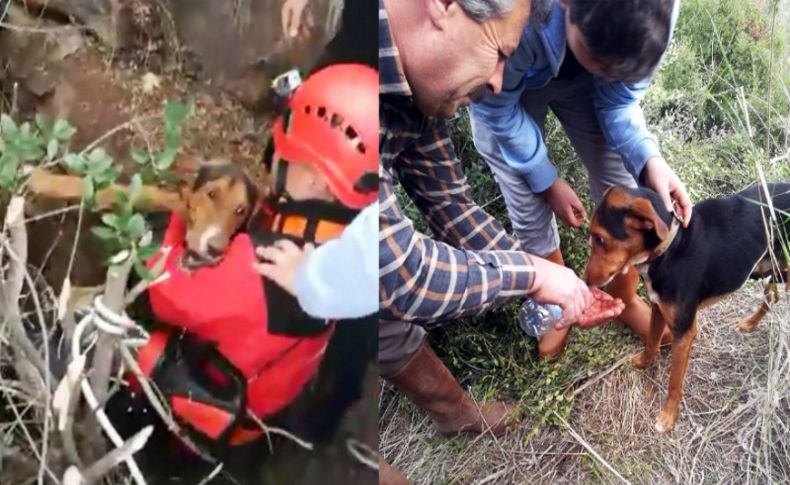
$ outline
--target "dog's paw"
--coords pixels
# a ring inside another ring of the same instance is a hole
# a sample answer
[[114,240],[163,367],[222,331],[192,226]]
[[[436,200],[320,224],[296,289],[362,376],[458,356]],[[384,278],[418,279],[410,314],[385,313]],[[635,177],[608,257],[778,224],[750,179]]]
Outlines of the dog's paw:
[[656,421],[655,426],[656,431],[660,433],[664,433],[673,430],[677,417],[677,410],[674,411],[662,410],[659,415]]
[[644,350],[631,358],[631,362],[633,366],[639,369],[643,369],[649,366],[653,360],[655,356],[649,356]]

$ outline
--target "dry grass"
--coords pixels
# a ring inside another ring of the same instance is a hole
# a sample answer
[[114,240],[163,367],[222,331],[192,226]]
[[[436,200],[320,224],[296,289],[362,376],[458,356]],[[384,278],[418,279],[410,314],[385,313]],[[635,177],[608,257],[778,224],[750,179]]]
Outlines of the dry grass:
[[[666,393],[670,363],[666,351],[647,371],[639,371],[625,363],[578,394],[568,424],[574,432],[558,427],[534,428],[528,416],[519,431],[500,439],[489,437],[444,439],[432,429],[428,417],[389,388],[383,390],[380,429],[380,447],[386,458],[417,484],[616,483],[621,481],[589,452],[582,440],[629,483],[790,483],[790,296],[787,292],[752,335],[736,332],[734,324],[756,307],[763,292],[752,285],[701,313],[699,336],[694,347],[678,424],[672,433],[657,435],[652,427]],[[635,345],[623,352],[634,352],[640,349]]]

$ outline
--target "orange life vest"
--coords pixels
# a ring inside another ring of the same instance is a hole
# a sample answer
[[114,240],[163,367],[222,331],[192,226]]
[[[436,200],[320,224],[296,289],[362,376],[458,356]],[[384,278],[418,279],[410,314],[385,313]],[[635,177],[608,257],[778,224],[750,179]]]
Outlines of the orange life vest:
[[[165,328],[153,333],[147,345],[140,350],[138,358],[142,371],[156,382],[169,401],[174,413],[187,428],[211,440],[240,444],[261,436],[260,427],[249,422],[247,412],[263,419],[280,411],[294,401],[316,373],[334,328],[334,323],[312,318],[302,311],[295,298],[273,282],[257,274],[252,267],[256,261],[255,246],[270,244],[279,239],[288,238],[300,245],[309,242],[320,244],[339,235],[358,212],[338,205],[319,201],[283,202],[258,215],[247,232],[237,234],[219,264],[192,272],[183,271],[178,264],[183,253],[184,222],[177,216],[172,215],[162,246],[172,248],[166,255],[165,270],[170,276],[148,288],[148,297],[152,311]],[[162,257],[161,252],[147,263],[151,269]]]

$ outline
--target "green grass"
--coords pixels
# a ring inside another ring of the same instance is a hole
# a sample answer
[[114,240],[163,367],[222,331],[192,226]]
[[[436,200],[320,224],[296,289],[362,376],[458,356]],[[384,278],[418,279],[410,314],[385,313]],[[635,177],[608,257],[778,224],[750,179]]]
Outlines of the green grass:
[[[790,59],[788,47],[787,4],[783,2],[772,33],[772,2],[748,2],[733,0],[684,0],[673,43],[642,104],[652,131],[659,137],[664,156],[684,182],[694,200],[732,193],[756,182],[756,165],[760,165],[769,181],[790,180],[790,159],[776,160],[790,151]],[[638,341],[631,333],[611,325],[585,331],[574,330],[571,343],[557,363],[546,363],[536,358],[536,340],[524,336],[515,322],[516,302],[485,314],[446,325],[431,331],[428,339],[461,382],[477,397],[493,397],[520,401],[540,423],[557,424],[555,413],[566,418],[574,405],[562,393],[610,365],[617,357],[638,347]],[[491,173],[472,145],[468,113],[460,112],[452,121],[454,143],[465,170],[475,200],[510,230],[506,209]],[[549,117],[546,128],[549,152],[562,177],[574,186],[590,212],[593,208],[589,198],[586,173],[554,116]],[[582,270],[588,254],[586,231],[559,227],[566,264],[578,272]],[[429,232],[413,205],[403,196],[401,202],[422,231]]]

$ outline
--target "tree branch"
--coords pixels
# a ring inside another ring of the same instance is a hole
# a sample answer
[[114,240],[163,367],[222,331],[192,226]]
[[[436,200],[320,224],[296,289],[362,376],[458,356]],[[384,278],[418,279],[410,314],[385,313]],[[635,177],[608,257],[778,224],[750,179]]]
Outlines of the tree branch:
[[15,364],[16,369],[20,376],[34,386],[34,395],[38,394],[37,390],[48,390],[45,378],[49,371],[36,348],[28,336],[22,320],[19,302],[26,272],[28,239],[24,218],[24,207],[25,201],[23,197],[13,196],[9,202],[6,214],[5,223],[9,238],[3,245],[9,257],[9,267],[6,278],[0,282],[0,295],[4,304],[0,309],[0,318],[6,322],[11,332],[11,337],[15,344]]

